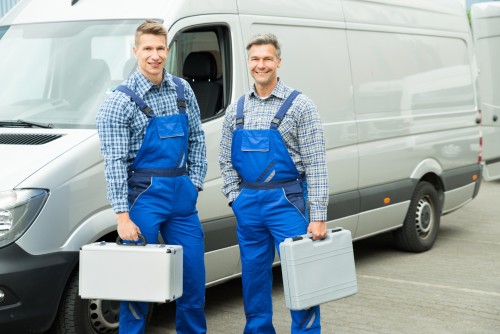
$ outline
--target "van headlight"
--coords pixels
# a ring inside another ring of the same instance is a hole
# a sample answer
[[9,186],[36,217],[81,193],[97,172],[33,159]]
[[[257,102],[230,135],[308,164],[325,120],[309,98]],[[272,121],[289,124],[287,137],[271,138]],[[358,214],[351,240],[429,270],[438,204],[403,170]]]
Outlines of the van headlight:
[[19,189],[15,190],[4,191],[0,192],[0,247],[3,247],[17,240],[29,227],[33,222],[41,210],[48,196],[48,191],[44,189]]

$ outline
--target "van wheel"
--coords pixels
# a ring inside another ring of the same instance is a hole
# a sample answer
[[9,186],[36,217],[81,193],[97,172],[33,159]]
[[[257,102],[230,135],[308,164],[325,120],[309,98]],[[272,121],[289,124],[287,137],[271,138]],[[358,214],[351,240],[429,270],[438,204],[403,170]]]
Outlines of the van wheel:
[[431,183],[423,181],[418,184],[412,197],[409,209],[402,227],[393,232],[393,236],[396,244],[401,250],[420,253],[431,249],[437,238],[440,222],[441,210],[442,204],[437,191]]
[[78,293],[78,287],[79,280],[78,271],[71,277],[62,297],[57,316],[49,333],[54,334],[91,334],[118,333],[119,317],[120,304],[118,301],[92,300],[81,299]]

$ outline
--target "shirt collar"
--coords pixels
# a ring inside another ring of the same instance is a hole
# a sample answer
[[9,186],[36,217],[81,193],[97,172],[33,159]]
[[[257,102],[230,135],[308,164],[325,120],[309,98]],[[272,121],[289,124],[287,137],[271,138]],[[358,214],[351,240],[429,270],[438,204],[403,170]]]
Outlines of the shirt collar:
[[[142,98],[147,92],[151,90],[154,85],[141,73],[137,68],[130,78],[131,79],[136,82],[136,86],[137,90],[136,93]],[[172,78],[172,75],[167,72],[163,68],[163,77],[161,87],[165,87],[168,90],[175,90],[175,85]]]
[[[277,84],[269,96],[274,96],[281,99],[285,99],[286,98],[287,88],[282,82],[283,81],[278,78],[278,82]],[[261,98],[256,92],[255,85],[252,85],[251,89],[249,93],[249,97]]]

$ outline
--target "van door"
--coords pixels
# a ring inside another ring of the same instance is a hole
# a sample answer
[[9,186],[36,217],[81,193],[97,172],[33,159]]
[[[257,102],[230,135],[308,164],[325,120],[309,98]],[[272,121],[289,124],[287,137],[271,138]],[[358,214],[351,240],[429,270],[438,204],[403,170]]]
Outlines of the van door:
[[242,57],[239,53],[244,51],[239,39],[237,15],[199,15],[177,21],[169,30],[169,51],[166,67],[168,73],[187,79],[197,97],[206,138],[208,169],[203,190],[199,195],[197,206],[205,233],[205,257],[207,272],[207,284],[226,279],[240,272],[239,261],[239,251],[236,234],[236,220],[221,191],[222,182],[218,159],[224,111],[233,99],[247,89],[241,85],[247,81],[239,79],[245,64],[239,61]]
[[356,231],[359,208],[358,177],[358,169],[357,130],[355,122],[350,67],[345,31],[345,25],[340,1],[328,1],[324,0],[307,3],[311,10],[306,12],[301,5],[282,7],[279,3],[267,2],[265,6],[256,6],[253,2],[238,1],[242,33],[246,43],[254,34],[271,32],[277,36],[282,48],[282,60],[278,75],[286,85],[300,91],[310,97],[319,109],[324,128],[326,145],[330,195],[328,210],[329,227],[340,226],[350,230],[354,236]]
[[475,51],[479,70],[478,81],[480,104],[480,108],[482,112],[483,156],[484,167],[484,180],[492,180],[500,178],[500,61],[500,3],[491,3],[479,3],[471,6],[471,17],[472,27],[475,45]]

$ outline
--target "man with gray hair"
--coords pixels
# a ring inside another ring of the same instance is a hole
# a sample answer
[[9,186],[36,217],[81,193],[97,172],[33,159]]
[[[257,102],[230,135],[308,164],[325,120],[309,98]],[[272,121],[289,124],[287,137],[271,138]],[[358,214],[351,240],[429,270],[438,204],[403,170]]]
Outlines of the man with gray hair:
[[[275,34],[261,34],[254,37],[247,45],[247,65],[254,82],[252,89],[227,109],[223,126],[219,158],[223,181],[222,191],[229,201],[237,220],[237,232],[241,256],[244,305],[246,317],[245,333],[275,333],[272,321],[272,267],[275,251],[284,239],[311,232],[313,240],[324,238],[326,234],[326,216],[328,200],[328,181],[325,144],[322,124],[318,110],[310,98],[284,85],[277,75],[277,71],[281,64],[281,48]],[[306,310],[291,311],[292,322],[291,333],[321,333],[319,305]]]

